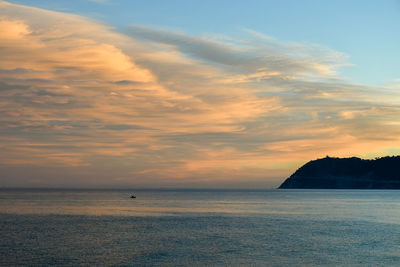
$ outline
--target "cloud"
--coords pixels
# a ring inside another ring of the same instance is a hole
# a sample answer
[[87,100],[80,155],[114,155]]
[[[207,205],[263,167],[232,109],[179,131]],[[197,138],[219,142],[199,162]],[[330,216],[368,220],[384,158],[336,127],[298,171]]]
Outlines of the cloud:
[[254,73],[279,73],[286,76],[301,75],[309,75],[314,72],[318,74],[334,74],[333,68],[347,64],[342,54],[314,45],[313,46],[300,44],[285,44],[266,38],[262,34],[255,35],[255,31],[251,31],[251,34],[259,38],[256,41],[248,42],[226,38],[227,41],[214,40],[205,36],[203,37],[197,37],[178,32],[174,32],[163,29],[139,25],[130,26],[126,33],[136,38],[140,38],[161,44],[172,46],[187,56],[212,64],[221,64],[221,67],[229,67],[229,70],[254,75]]
[[122,33],[110,26],[84,17],[13,4],[0,1],[0,170],[3,174],[0,182],[4,185],[26,185],[30,180],[41,181],[47,185],[114,185],[123,184],[146,186],[212,186],[247,187],[274,186],[303,162],[328,154],[332,156],[371,155],[399,146],[399,94],[394,86],[375,88],[364,85],[352,84],[341,78],[339,68],[348,64],[346,55],[315,44],[284,43],[246,28],[240,39],[223,36],[196,36],[167,29],[137,25],[127,27]]

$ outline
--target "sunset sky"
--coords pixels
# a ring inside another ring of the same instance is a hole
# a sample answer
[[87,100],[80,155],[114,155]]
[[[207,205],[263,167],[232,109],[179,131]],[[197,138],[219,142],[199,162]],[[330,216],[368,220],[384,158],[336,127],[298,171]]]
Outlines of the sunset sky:
[[356,156],[366,158],[400,154],[400,1],[248,1],[80,0],[56,1],[52,0],[0,1],[0,187],[44,187],[219,188],[272,188],[277,186],[294,171],[307,161],[328,155],[340,157]]

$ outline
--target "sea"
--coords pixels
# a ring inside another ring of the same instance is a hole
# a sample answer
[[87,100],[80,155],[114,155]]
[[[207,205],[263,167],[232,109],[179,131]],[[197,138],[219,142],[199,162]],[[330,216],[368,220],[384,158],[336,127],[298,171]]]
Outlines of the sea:
[[[0,189],[0,266],[295,266],[400,266],[400,191],[392,190],[172,190],[99,190],[77,189]],[[130,198],[133,193],[137,198]]]

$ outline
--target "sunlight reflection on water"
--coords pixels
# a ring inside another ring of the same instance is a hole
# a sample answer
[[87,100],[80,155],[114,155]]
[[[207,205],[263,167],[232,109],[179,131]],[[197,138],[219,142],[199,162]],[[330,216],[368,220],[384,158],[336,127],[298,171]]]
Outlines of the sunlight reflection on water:
[[252,214],[257,215],[278,214],[307,215],[327,219],[354,218],[395,223],[400,223],[400,195],[397,191],[383,190],[277,190],[255,191],[227,191],[141,190],[136,190],[137,199],[130,199],[129,191],[119,190],[87,190],[0,190],[0,212],[14,214],[52,214],[75,215],[93,215],[138,216],[171,216],[193,214],[226,214],[243,215]]
[[49,265],[74,266],[82,265],[111,266],[282,266],[348,265],[369,266],[375,265],[394,266],[400,261],[398,250],[400,231],[400,195],[397,191],[335,190],[282,190],[248,191],[152,190],[135,190],[136,199],[128,198],[132,192],[125,190],[4,190],[0,191],[0,232],[2,239],[0,254],[0,266],[45,266]]

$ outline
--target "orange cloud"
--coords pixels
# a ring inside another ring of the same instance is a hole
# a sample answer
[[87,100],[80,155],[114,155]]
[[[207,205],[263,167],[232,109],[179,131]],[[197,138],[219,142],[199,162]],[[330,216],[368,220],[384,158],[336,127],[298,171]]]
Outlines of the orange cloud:
[[[134,26],[121,33],[114,30],[111,26],[79,16],[13,4],[0,1],[0,166],[4,174],[3,183],[12,185],[12,178],[22,169],[29,173],[30,180],[58,184],[74,183],[97,184],[120,183],[147,186],[187,184],[197,186],[239,186],[276,185],[299,165],[308,160],[328,154],[332,156],[373,155],[398,147],[400,126],[397,122],[400,112],[397,103],[400,95],[392,87],[378,88],[351,84],[341,79],[336,68],[348,64],[344,55],[329,49],[313,46],[286,44],[250,30],[246,31],[257,39],[243,45],[243,41],[230,38],[199,37],[145,26]],[[42,172],[44,167],[52,169],[51,176]],[[85,176],[78,182],[74,177]],[[54,180],[54,173],[62,173]]]

